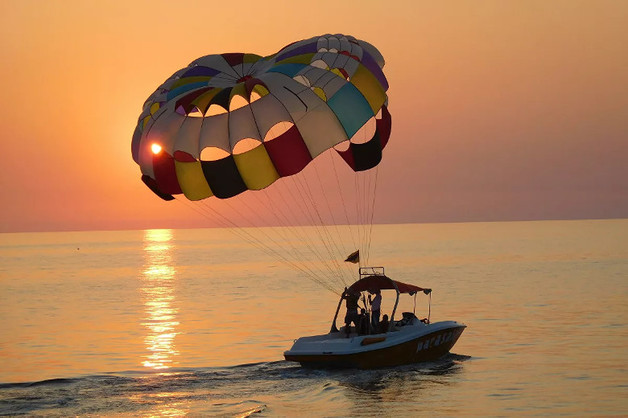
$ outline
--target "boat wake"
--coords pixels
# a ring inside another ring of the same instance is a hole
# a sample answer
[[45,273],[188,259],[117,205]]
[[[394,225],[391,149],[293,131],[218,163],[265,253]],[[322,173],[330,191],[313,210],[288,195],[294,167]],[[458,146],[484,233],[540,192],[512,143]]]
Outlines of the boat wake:
[[191,413],[205,415],[246,417],[259,412],[283,413],[277,405],[297,399],[314,404],[341,396],[346,390],[365,392],[385,392],[404,382],[415,381],[420,385],[430,382],[443,382],[460,371],[469,356],[448,354],[435,361],[365,371],[325,369],[307,369],[288,361],[265,362],[217,368],[187,368],[171,369],[166,373],[147,373],[143,371],[129,371],[29,382],[8,383],[0,384],[0,415],[48,415],[52,416],[126,414],[184,414]]

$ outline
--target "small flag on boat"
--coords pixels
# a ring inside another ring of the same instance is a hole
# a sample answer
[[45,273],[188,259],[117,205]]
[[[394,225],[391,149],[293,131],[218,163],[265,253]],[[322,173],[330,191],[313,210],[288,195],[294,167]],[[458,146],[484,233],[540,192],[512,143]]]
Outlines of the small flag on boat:
[[356,251],[350,254],[345,260],[345,262],[350,262],[355,264],[360,262],[359,254],[359,250],[356,250]]

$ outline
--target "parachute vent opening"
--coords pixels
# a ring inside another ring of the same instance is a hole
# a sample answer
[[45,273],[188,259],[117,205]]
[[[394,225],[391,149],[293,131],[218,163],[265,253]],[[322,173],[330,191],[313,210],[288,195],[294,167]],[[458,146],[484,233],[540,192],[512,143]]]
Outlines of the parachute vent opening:
[[189,117],[193,117],[200,118],[204,117],[203,113],[201,111],[198,107],[194,106],[191,111],[186,115]]
[[348,150],[350,146],[350,141],[346,140],[348,141],[344,141],[334,146],[334,149],[340,152],[344,152]]
[[232,111],[243,107],[248,105],[249,103],[245,98],[239,95],[234,95],[231,100],[229,106],[229,111]]
[[350,142],[356,144],[360,144],[365,143],[371,140],[375,134],[377,126],[376,123],[376,117],[372,117],[356,132],[350,140]]
[[266,134],[264,138],[264,142],[270,141],[280,136],[286,132],[295,125],[291,122],[286,121],[282,121],[277,123],[270,128]]
[[206,147],[201,151],[200,160],[203,161],[215,161],[220,160],[230,155],[229,152],[217,147]]
[[153,154],[157,155],[162,151],[162,147],[158,144],[157,143],[153,143],[151,146],[151,150],[153,153]]
[[347,72],[343,69],[341,68],[335,68],[330,71],[333,73],[344,79],[349,80],[349,76]]
[[[256,84],[253,88],[250,99],[249,100],[251,103],[256,100],[269,94],[269,92],[267,88],[260,84]],[[258,98],[254,99],[254,96]]]
[[307,87],[311,87],[311,84],[309,79],[302,75],[296,75],[293,79],[303,85]]
[[205,116],[212,116],[227,113],[227,109],[219,105],[215,104],[211,104],[207,110]]
[[237,155],[242,154],[251,150],[259,146],[261,143],[260,141],[252,138],[245,138],[238,141],[235,145],[233,149],[233,154]]
[[252,91],[250,97],[250,103],[252,103],[258,100],[262,97],[257,91]]
[[318,59],[320,60],[313,61],[311,64],[310,62],[310,66],[326,70],[329,69],[329,68],[327,64],[324,60]]

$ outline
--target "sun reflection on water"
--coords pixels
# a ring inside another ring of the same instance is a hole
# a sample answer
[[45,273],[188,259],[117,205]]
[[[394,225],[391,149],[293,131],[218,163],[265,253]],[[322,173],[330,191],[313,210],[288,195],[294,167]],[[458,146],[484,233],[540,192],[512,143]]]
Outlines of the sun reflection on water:
[[144,237],[145,266],[143,271],[141,291],[146,313],[142,325],[148,330],[144,339],[147,352],[142,363],[145,367],[157,370],[167,369],[175,364],[174,357],[178,355],[174,342],[177,333],[176,329],[179,323],[176,319],[178,311],[176,307],[174,294],[176,278],[176,272],[172,258],[172,230],[145,230]]

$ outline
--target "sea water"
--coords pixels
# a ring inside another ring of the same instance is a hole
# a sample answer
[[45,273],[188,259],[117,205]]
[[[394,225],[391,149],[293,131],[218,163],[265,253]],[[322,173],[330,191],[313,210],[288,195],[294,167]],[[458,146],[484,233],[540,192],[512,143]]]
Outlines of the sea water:
[[[438,361],[370,371],[308,370],[283,360],[283,353],[297,337],[328,332],[339,297],[224,229],[0,234],[0,415],[233,416],[365,416],[496,415],[627,415],[628,407],[628,220],[592,220],[495,223],[375,225],[370,259],[392,278],[432,289],[431,321],[456,320],[468,326],[451,353]],[[427,316],[427,300],[424,295],[399,308]],[[383,312],[390,312],[394,298],[384,294]]]

